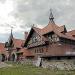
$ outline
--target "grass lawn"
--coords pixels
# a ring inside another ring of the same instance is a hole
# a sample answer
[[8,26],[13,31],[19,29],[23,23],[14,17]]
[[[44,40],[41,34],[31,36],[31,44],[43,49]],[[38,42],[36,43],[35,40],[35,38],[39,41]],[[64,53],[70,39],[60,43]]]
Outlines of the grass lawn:
[[42,68],[38,68],[34,66],[30,65],[24,65],[26,64],[21,65],[23,64],[18,64],[14,63],[13,66],[14,67],[4,68],[0,68],[0,75],[75,75],[75,71],[58,71],[60,70],[56,71]]

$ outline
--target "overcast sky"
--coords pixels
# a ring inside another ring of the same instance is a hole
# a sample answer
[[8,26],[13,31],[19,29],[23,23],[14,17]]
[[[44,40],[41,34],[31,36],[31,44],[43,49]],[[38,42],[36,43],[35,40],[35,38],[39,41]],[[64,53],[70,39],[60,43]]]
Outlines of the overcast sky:
[[29,31],[32,25],[35,24],[35,26],[39,27],[43,27],[47,25],[49,20],[50,7],[53,11],[53,14],[55,18],[55,20],[54,18],[56,24],[60,26],[61,25],[66,25],[67,29],[70,30],[75,29],[75,0],[0,0],[0,42],[4,42],[7,41],[10,34],[11,26],[13,26],[13,33],[15,38],[19,38],[23,39],[24,37],[24,31]]

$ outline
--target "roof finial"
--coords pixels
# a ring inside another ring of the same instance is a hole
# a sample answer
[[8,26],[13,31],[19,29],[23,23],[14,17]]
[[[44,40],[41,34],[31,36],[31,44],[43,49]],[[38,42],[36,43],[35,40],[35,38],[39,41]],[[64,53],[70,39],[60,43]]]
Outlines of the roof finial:
[[12,33],[13,27],[11,25],[11,35],[14,35]]
[[52,11],[52,9],[50,9],[49,21],[50,23],[54,23],[54,19]]
[[34,25],[33,23],[32,28],[35,27],[35,23]]

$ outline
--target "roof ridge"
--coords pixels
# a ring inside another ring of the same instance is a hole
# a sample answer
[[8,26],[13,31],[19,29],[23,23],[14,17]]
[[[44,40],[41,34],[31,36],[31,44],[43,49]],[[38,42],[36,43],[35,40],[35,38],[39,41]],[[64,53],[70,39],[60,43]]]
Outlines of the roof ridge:
[[6,44],[1,42],[0,42],[0,44]]
[[23,39],[14,38],[12,39],[18,40],[22,40],[23,42]]
[[71,30],[66,33],[70,32],[75,31],[75,30]]

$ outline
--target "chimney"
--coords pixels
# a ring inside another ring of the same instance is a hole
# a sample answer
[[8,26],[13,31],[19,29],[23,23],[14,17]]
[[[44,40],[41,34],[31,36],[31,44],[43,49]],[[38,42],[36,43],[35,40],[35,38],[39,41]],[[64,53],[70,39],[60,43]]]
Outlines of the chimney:
[[25,32],[25,41],[27,37],[28,36],[28,32]]

